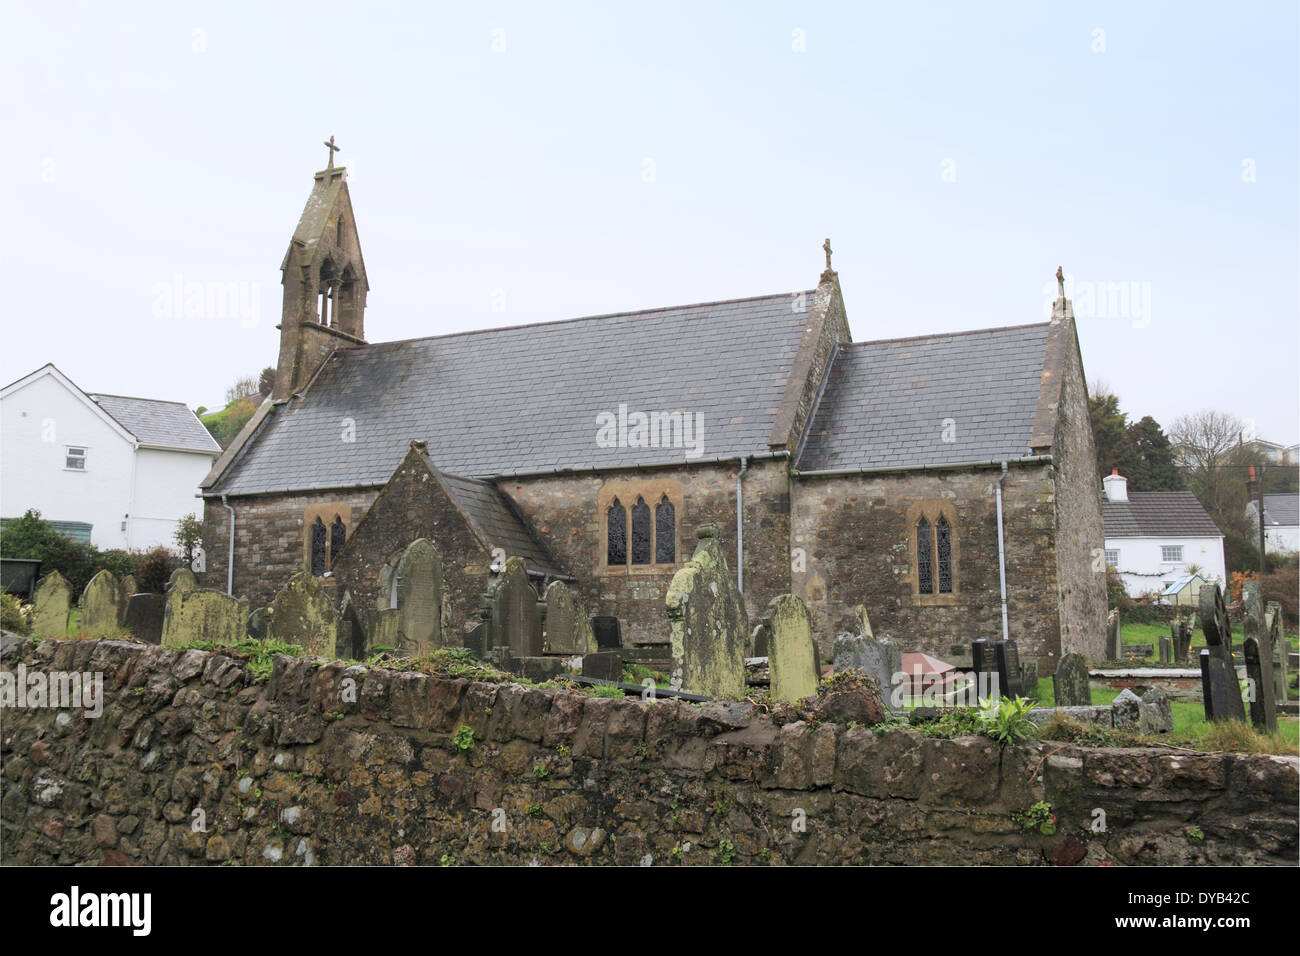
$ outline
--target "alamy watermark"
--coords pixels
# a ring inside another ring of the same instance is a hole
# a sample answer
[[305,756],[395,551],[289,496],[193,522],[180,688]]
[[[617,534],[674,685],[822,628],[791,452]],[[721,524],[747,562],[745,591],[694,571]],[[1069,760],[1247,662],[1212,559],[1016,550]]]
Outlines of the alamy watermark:
[[103,672],[29,671],[21,662],[15,671],[0,670],[0,708],[27,709],[83,709],[86,718],[97,718],[103,714]]
[[601,448],[683,448],[687,459],[700,458],[704,451],[704,418],[701,412],[654,412],[628,411],[627,403],[619,403],[617,414],[610,411],[600,412],[596,417],[596,445]]

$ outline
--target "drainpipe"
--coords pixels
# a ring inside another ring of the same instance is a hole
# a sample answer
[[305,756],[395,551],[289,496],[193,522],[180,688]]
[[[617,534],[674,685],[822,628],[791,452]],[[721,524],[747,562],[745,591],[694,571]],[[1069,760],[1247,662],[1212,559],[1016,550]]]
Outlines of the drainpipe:
[[742,479],[747,470],[748,464],[748,457],[741,457],[736,486],[737,496],[737,584],[738,590],[742,595],[744,591],[743,572],[743,494]]
[[1002,461],[1001,466],[1001,472],[996,483],[996,500],[999,574],[1000,582],[1002,636],[1003,640],[1007,640],[1009,636],[1008,622],[1003,521],[1003,503],[1002,484],[1007,475],[1007,461]]
[[227,571],[227,593],[233,597],[233,569],[235,538],[235,510],[227,503],[227,494],[221,494],[222,505],[230,512],[229,541]]

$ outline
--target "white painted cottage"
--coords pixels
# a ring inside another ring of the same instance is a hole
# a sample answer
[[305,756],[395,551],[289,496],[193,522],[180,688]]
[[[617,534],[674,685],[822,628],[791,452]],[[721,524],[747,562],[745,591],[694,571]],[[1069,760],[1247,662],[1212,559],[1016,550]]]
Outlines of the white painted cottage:
[[86,393],[50,363],[0,390],[0,518],[14,519],[33,507],[66,534],[102,548],[144,549],[157,545],[174,546],[173,536],[180,517],[203,509],[197,497],[199,485],[222,449],[184,403]]
[[[1265,546],[1269,553],[1300,552],[1300,496],[1292,494],[1264,494]],[[1258,520],[1255,502],[1250,502],[1246,509],[1252,532],[1252,541],[1257,539]]]
[[[1222,534],[1196,497],[1190,492],[1127,492],[1127,479],[1115,472],[1103,479],[1104,492],[1103,517],[1107,565],[1117,570],[1128,593],[1133,597],[1162,592],[1179,580],[1198,570],[1204,582],[1226,585],[1226,570]],[[1195,595],[1185,595],[1195,601]]]

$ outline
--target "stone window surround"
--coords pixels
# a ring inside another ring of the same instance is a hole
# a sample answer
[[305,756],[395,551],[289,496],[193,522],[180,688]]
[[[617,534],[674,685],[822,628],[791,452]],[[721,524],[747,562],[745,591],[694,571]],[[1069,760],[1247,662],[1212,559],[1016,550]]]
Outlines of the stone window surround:
[[[653,479],[609,480],[598,490],[597,507],[600,532],[599,546],[599,559],[594,568],[597,574],[614,576],[660,574],[669,569],[676,569],[681,562],[682,485],[679,479]],[[655,509],[665,495],[674,508],[674,554],[677,560],[671,564],[665,563],[631,564],[631,511],[638,497],[643,498],[651,510],[651,558],[657,557],[658,533]],[[607,565],[608,549],[608,509],[617,497],[628,515],[627,530],[628,563],[624,565]]]
[[336,515],[342,520],[345,528],[345,542],[350,538],[353,526],[350,504],[341,501],[309,505],[305,510],[301,522],[303,545],[303,569],[311,574],[311,529],[318,516],[326,528],[326,544],[327,554],[326,571],[329,571],[334,556],[329,553],[330,543],[329,530]]
[[[909,561],[908,578],[912,603],[916,606],[954,606],[961,602],[960,558],[960,537],[955,506],[947,499],[927,499],[913,503],[906,511],[905,528]],[[931,535],[932,575],[936,593],[924,594],[920,592],[917,561],[916,540],[917,526],[923,516],[929,522]],[[940,516],[946,517],[950,530],[952,593],[937,593],[939,574],[938,568],[937,525]]]

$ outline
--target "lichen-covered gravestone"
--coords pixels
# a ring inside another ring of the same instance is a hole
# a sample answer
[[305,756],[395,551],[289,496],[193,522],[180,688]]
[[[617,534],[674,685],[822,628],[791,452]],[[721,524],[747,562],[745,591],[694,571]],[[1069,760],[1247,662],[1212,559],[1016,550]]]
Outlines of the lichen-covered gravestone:
[[196,641],[209,641],[227,645],[237,644],[245,639],[248,614],[248,602],[246,598],[237,599],[220,591],[198,588],[173,590],[167,595],[163,623],[162,646],[182,648]]
[[1199,615],[1207,646],[1200,653],[1203,704],[1207,721],[1245,720],[1245,713],[1232,650],[1230,626],[1221,588],[1216,584],[1202,587],[1199,593]]
[[110,632],[120,627],[124,619],[126,602],[120,584],[114,575],[107,570],[101,570],[90,580],[82,594],[79,603],[81,611],[80,629],[89,633]]
[[1071,653],[1062,656],[1053,679],[1055,705],[1059,707],[1092,705],[1088,664],[1082,654]]
[[128,599],[139,591],[136,579],[134,575],[128,573],[121,581],[121,587],[124,598]]
[[874,637],[868,615],[864,607],[858,605],[855,609],[855,624],[856,634],[839,634],[833,642],[833,666],[837,673],[850,668],[858,670],[876,681],[883,700],[892,705],[896,702],[892,700],[894,684],[902,677],[902,648],[886,635],[879,638]]
[[161,643],[164,614],[164,596],[159,594],[144,592],[131,595],[128,599],[125,621],[125,627],[137,640],[156,645]]
[[170,575],[166,588],[166,592],[194,590],[198,588],[197,578],[191,569],[187,567],[181,567],[174,570]]
[[1252,725],[1261,732],[1271,733],[1277,730],[1276,711],[1274,696],[1273,653],[1265,623],[1265,613],[1258,581],[1248,581],[1243,584],[1244,623],[1243,652],[1247,670],[1249,710]]
[[1275,703],[1286,703],[1288,696],[1289,685],[1288,662],[1289,643],[1283,639],[1281,630],[1282,611],[1280,602],[1269,602],[1265,612],[1265,628],[1273,654],[1273,674]]
[[793,702],[817,694],[818,680],[818,668],[816,646],[812,636],[811,620],[804,602],[795,595],[786,594],[777,597],[769,603],[763,619],[768,626],[769,642],[768,649],[771,697],[776,700]]
[[299,646],[305,655],[329,658],[335,658],[339,620],[328,595],[317,577],[305,571],[298,571],[272,601],[268,633],[269,639]]
[[561,581],[553,581],[545,591],[546,615],[544,633],[544,652],[550,654],[582,655],[596,653],[598,649],[595,636],[589,618],[576,599],[568,585]]
[[486,611],[489,624],[489,648],[505,648],[513,658],[536,657],[542,656],[543,640],[537,592],[529,582],[524,561],[517,557],[509,557],[500,576],[489,586]]
[[67,635],[67,628],[72,599],[72,588],[69,582],[56,570],[42,577],[36,586],[34,596],[33,631],[36,635],[62,638]]
[[424,537],[412,542],[404,551],[396,567],[394,589],[398,612],[398,652],[413,657],[423,657],[444,645],[442,619],[444,586],[442,561],[432,542]]
[[719,543],[717,525],[707,524],[699,529],[697,546],[693,556],[672,578],[665,599],[670,628],[672,663],[671,683],[687,692],[719,697],[740,698],[745,692],[744,656],[749,628],[747,617],[737,586],[730,575],[725,555]]

